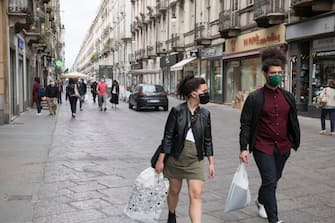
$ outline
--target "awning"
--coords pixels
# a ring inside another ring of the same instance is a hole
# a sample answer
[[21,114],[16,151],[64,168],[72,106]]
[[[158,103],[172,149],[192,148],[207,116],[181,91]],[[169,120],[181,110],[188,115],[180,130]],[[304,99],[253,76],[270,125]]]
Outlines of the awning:
[[172,66],[171,65],[170,71],[175,71],[182,70],[184,66],[185,65],[191,62],[196,59],[197,59],[196,57],[192,57],[192,58],[185,59],[179,62]]
[[130,70],[129,73],[136,74],[153,74],[158,73],[161,71],[158,69],[139,69],[135,70]]
[[222,59],[224,60],[237,58],[242,57],[250,56],[260,54],[260,50],[255,50],[251,51],[245,52],[230,54],[226,55],[223,55]]

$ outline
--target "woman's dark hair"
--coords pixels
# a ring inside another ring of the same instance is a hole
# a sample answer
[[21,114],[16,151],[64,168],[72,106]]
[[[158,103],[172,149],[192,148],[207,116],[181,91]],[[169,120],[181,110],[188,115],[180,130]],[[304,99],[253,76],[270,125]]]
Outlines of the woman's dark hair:
[[188,75],[185,77],[178,83],[177,88],[177,95],[184,97],[188,97],[192,92],[197,90],[200,86],[202,84],[206,84],[206,81],[202,78],[198,77],[194,77],[194,75]]
[[335,88],[335,80],[333,79],[328,79],[328,86],[332,88]]
[[286,58],[283,52],[283,51],[276,47],[271,47],[266,49],[261,53],[262,65],[262,71],[266,73],[268,72],[270,66],[281,66],[283,69],[286,63]]
[[35,77],[34,80],[38,83],[40,83],[40,78],[39,77]]
[[73,78],[69,78],[69,84],[74,84],[75,82]]

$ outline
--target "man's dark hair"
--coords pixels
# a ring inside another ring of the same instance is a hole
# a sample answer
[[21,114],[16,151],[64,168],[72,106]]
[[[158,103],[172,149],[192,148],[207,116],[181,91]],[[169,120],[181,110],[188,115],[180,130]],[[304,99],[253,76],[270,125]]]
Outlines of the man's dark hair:
[[262,71],[266,73],[268,72],[270,66],[281,66],[283,69],[286,63],[286,58],[283,52],[283,51],[276,47],[271,47],[262,51],[261,55],[262,63]]
[[39,77],[35,77],[34,80],[38,83],[40,83],[40,78]]

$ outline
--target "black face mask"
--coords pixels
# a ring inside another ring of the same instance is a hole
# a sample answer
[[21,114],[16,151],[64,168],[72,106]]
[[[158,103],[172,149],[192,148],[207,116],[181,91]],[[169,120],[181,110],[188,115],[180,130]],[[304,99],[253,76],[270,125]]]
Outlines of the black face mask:
[[199,94],[200,104],[207,104],[209,101],[209,97],[210,99],[209,94],[208,92],[204,92],[206,93]]

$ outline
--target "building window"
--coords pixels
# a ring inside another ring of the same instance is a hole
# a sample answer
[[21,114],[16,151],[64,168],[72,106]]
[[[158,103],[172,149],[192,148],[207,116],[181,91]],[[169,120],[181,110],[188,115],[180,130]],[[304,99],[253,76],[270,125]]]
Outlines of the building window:
[[231,7],[232,11],[237,11],[238,9],[238,0],[230,0],[232,1],[231,4],[232,2]]

